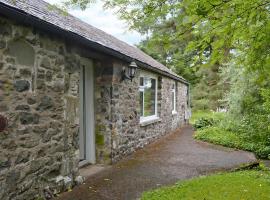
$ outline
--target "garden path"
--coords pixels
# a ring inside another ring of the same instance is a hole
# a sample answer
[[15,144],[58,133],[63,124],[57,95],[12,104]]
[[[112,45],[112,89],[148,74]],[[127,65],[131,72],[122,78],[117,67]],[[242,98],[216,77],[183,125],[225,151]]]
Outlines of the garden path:
[[255,156],[251,153],[222,147],[194,140],[192,136],[194,132],[191,126],[186,126],[139,151],[129,157],[108,168],[93,175],[88,178],[83,185],[74,188],[72,192],[63,193],[58,200],[129,200],[138,199],[143,191],[145,191],[166,185],[174,184],[177,181],[211,173],[236,168],[244,164],[256,162]]

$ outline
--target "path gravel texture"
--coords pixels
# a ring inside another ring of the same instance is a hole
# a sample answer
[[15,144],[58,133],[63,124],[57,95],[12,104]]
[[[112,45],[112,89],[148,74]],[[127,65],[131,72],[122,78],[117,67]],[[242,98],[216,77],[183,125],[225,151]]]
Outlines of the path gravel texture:
[[131,156],[108,168],[100,172],[89,177],[83,185],[76,187],[71,191],[63,194],[57,199],[62,200],[132,200],[137,199],[141,196],[142,192],[166,185],[171,185],[178,181],[219,171],[227,170],[239,167],[245,164],[256,162],[256,159],[253,153],[235,150],[222,147],[194,140],[192,136],[194,132],[191,126],[186,126],[150,145],[143,149],[138,151]]

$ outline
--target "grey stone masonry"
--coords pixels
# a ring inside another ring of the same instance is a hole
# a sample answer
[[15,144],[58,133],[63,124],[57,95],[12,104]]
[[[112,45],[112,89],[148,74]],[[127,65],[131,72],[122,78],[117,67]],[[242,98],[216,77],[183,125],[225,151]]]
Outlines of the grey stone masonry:
[[[121,81],[121,72],[123,67],[127,67],[130,64],[96,51],[90,46],[86,47],[81,44],[74,43],[66,38],[53,33],[26,26],[0,16],[0,114],[8,119],[8,128],[0,133],[0,200],[50,199],[56,194],[67,190],[83,181],[79,173],[79,145],[80,97],[79,90],[81,65],[86,58],[94,62],[94,97],[95,151],[97,163],[111,164],[180,127],[184,121],[184,114],[187,107],[187,85],[153,72],[147,72],[156,76],[158,81],[157,98],[157,110],[158,118],[154,121],[141,124],[140,119],[139,84],[139,75],[146,72],[139,68],[133,81],[127,80]],[[171,88],[176,82],[176,113],[172,113],[172,97]]]
[[79,157],[78,145],[79,115],[78,111],[79,103],[78,89],[79,81],[80,57],[74,53],[68,52],[64,41],[43,32],[36,31],[30,27],[19,26],[14,22],[0,17],[0,114],[8,118],[8,127],[4,132],[0,132],[0,200],[10,199],[14,200],[25,199],[29,200],[52,195],[62,191],[66,190],[73,185],[75,180],[78,176],[78,167]]
[[[112,162],[116,162],[124,156],[128,155],[138,149],[143,147],[164,135],[175,130],[183,125],[185,111],[188,107],[187,102],[188,99],[187,94],[187,85],[173,80],[169,78],[163,77],[153,73],[149,73],[158,77],[157,102],[158,119],[148,123],[140,123],[139,80],[140,74],[144,73],[143,69],[138,71],[135,78],[132,82],[129,80],[120,81],[120,71],[125,64],[121,64],[121,62],[114,63],[114,76],[112,84],[112,96],[111,103],[112,116],[111,120],[112,124],[111,126],[112,148]],[[176,82],[176,112],[172,113],[173,108],[172,101],[172,95],[171,91],[172,87]]]

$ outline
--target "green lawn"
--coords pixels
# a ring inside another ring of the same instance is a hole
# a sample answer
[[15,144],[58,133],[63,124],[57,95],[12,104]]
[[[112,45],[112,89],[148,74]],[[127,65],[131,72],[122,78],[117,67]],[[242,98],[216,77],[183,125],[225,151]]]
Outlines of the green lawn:
[[250,170],[248,171],[242,171],[227,173],[223,173],[209,176],[201,177],[177,183],[176,185],[170,187],[166,187],[158,189],[153,191],[145,192],[142,196],[142,200],[270,200],[270,172],[265,170]]

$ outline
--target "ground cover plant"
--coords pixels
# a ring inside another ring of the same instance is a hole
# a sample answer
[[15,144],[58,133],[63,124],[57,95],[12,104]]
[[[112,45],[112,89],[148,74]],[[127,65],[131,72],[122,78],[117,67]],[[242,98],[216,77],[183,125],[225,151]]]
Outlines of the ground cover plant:
[[[200,110],[198,115],[195,111],[192,121],[193,125],[196,129],[195,139],[196,139],[228,147],[245,150],[253,152],[260,158],[266,159],[269,158],[270,152],[270,138],[269,127],[265,126],[267,123],[268,118],[264,114],[263,116],[254,114],[253,116],[248,116],[241,119],[235,119],[229,114],[221,113],[215,113],[209,114],[209,112],[205,112],[205,116]],[[210,121],[212,123],[206,123]]]
[[179,182],[173,186],[165,187],[155,190],[143,193],[142,200],[269,200],[270,192],[270,172],[266,170],[245,170],[247,171],[242,171],[227,173],[221,173],[209,176],[205,176],[185,181]]

